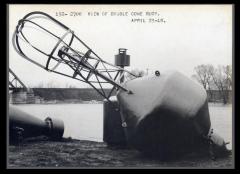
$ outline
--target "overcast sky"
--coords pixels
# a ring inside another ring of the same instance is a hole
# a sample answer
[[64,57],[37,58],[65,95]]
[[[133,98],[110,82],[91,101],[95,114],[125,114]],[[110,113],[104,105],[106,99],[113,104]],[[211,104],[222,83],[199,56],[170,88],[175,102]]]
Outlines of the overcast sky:
[[[194,73],[193,68],[198,65],[202,64],[223,65],[232,64],[232,5],[138,5],[119,5],[115,6],[105,5],[94,6],[86,5],[9,5],[9,66],[27,86],[32,87],[42,83],[46,84],[52,82],[59,87],[65,87],[66,84],[78,87],[89,87],[81,82],[48,72],[27,61],[17,54],[13,48],[11,40],[13,33],[19,19],[23,18],[27,13],[34,11],[42,11],[47,13],[63,23],[75,32],[76,35],[81,39],[101,57],[106,61],[113,63],[119,48],[128,48],[128,53],[131,57],[131,66],[126,69],[132,70],[136,68],[144,70],[149,69],[153,71],[158,70],[162,71],[171,70],[177,70],[183,73],[189,77]],[[110,16],[111,12],[128,12],[127,16]],[[165,22],[150,23],[148,18],[163,19]],[[146,12],[158,12],[158,16],[145,16]],[[100,16],[88,16],[88,12],[99,12]],[[81,12],[81,16],[70,16],[71,12]],[[145,19],[145,23],[131,21],[131,19]],[[69,15],[61,16],[56,16],[56,12],[63,12]],[[133,12],[142,13],[143,16],[133,16]],[[36,40],[41,40],[41,37],[33,36]],[[102,12],[107,12],[107,16],[102,16]]]

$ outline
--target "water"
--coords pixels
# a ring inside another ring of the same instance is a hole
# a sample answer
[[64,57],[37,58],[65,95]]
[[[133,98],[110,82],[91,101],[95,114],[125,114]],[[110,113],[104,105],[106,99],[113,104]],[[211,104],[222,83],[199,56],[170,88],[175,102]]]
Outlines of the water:
[[[26,105],[15,105],[16,107],[41,119],[45,119],[47,117],[52,117],[59,118],[63,120],[65,125],[64,137],[71,137],[75,139],[88,140],[96,141],[101,142],[103,141],[103,104],[48,104],[50,105],[42,104],[28,104]],[[225,106],[221,104],[209,104],[209,108],[211,121],[214,131],[224,138],[225,141],[231,143],[227,147],[232,150],[232,108],[230,104]]]
[[232,149],[232,134],[233,130],[232,125],[232,105],[214,104],[210,103],[212,104],[209,104],[209,108],[210,116],[212,127],[214,131],[215,132],[222,137],[225,141],[230,143],[227,147],[228,149]]

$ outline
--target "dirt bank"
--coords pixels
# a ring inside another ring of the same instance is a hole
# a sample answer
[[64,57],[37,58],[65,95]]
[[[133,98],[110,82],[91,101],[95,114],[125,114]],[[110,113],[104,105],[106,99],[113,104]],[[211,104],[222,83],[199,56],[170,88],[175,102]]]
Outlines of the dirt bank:
[[214,161],[208,157],[195,154],[190,154],[180,159],[173,161],[163,162],[157,159],[145,157],[137,151],[132,149],[125,149],[117,147],[109,147],[104,143],[98,142],[73,140],[69,139],[64,139],[60,142],[49,141],[45,138],[37,139],[30,139],[24,142],[19,146],[9,145],[8,162],[8,168],[31,167],[55,167],[53,168],[62,167],[76,167],[74,168],[81,167],[136,167],[140,168],[147,167],[147,168],[154,167],[190,167],[213,168],[221,167],[224,168],[232,168],[232,154],[228,157],[224,158],[220,158]]

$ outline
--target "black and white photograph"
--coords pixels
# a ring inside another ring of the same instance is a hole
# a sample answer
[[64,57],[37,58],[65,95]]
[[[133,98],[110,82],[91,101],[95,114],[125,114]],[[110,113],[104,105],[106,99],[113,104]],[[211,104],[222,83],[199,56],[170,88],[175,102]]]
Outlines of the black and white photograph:
[[234,5],[228,4],[150,4],[112,4],[8,4],[7,19],[8,55],[7,59],[8,71],[7,152],[7,168],[12,169],[58,169],[65,168],[70,169],[93,168],[155,168],[164,169],[185,168],[212,169],[225,168],[230,169],[234,168],[234,106],[233,67]]

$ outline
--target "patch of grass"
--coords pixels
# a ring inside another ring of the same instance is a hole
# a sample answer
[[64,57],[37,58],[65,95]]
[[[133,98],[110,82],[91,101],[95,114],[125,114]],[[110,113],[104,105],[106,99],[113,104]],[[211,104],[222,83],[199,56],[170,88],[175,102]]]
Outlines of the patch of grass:
[[141,167],[193,167],[214,168],[218,167],[227,168],[232,167],[232,154],[228,157],[218,159],[214,161],[207,157],[195,154],[191,154],[187,155],[180,159],[166,162],[153,158],[145,157],[139,152],[133,149],[108,147],[105,143],[94,142],[90,141],[82,141],[70,139],[64,139],[59,142],[42,139],[38,137],[38,142],[37,139],[29,141],[25,141],[20,147],[16,146],[9,146],[9,167]]

